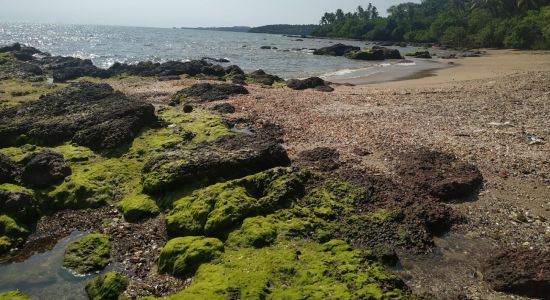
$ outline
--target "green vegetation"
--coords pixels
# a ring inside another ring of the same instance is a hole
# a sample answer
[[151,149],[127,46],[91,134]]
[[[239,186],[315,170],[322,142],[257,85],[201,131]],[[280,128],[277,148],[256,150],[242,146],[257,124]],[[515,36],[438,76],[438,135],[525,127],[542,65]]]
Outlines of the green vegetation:
[[272,246],[260,249],[251,248],[229,249],[215,261],[200,266],[190,287],[179,293],[167,298],[172,300],[187,299],[407,299],[409,295],[401,289],[405,286],[396,276],[391,274],[378,264],[364,259],[364,253],[352,249],[344,241],[332,241],[323,245],[305,240],[285,241]]
[[85,274],[90,272],[104,269],[110,262],[110,245],[108,237],[102,234],[90,234],[70,244],[67,248],[65,252],[63,266],[72,270],[80,274]]
[[254,33],[260,33],[277,34],[292,35],[309,36],[320,26],[316,25],[297,25],[279,24],[276,25],[269,25],[258,27],[252,28],[247,32]]
[[224,249],[223,243],[219,239],[191,236],[178,238],[169,241],[161,250],[159,261],[159,272],[177,276],[190,275],[194,274],[201,264],[209,262],[217,258],[223,253]]
[[18,291],[8,291],[10,292],[0,293],[0,300],[31,300],[31,298]]
[[42,95],[59,91],[66,87],[66,84],[56,84],[52,86],[48,86],[44,79],[38,82],[20,79],[5,79],[0,81],[0,110],[6,108],[15,107],[21,104],[29,101],[38,100],[41,95]]
[[158,215],[160,211],[155,201],[148,196],[143,194],[134,194],[126,196],[121,202],[117,203],[117,207],[124,217],[126,221],[131,222],[136,222],[140,220]]
[[97,277],[91,280],[86,286],[86,291],[90,300],[117,300],[127,288],[129,282],[127,278],[123,275],[115,272],[109,272],[105,274]]
[[446,0],[425,0],[420,3],[405,3],[390,7],[388,11],[389,16],[385,18],[379,17],[375,7],[370,5],[366,10],[359,6],[356,13],[344,13],[341,9],[334,13],[326,13],[321,20],[321,27],[313,33],[317,36],[350,38],[357,39],[385,41],[433,42],[456,47],[499,47],[527,49],[550,49],[550,0],[527,1],[523,0],[466,0],[462,1]]
[[245,219],[240,229],[235,231],[230,234],[226,244],[236,247],[254,247],[259,248],[270,245],[277,239],[277,225],[273,223],[272,219],[261,216]]
[[19,245],[23,242],[24,238],[27,234],[27,230],[22,226],[18,224],[15,220],[10,217],[6,215],[0,215],[0,254],[4,253],[8,251],[15,246]]

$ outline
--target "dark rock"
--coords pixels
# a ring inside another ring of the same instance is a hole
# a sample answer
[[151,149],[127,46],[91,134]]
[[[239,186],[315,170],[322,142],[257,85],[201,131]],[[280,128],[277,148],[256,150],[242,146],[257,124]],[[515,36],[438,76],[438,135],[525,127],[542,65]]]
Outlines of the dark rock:
[[183,110],[184,113],[189,113],[193,112],[193,106],[191,105],[184,105]]
[[181,76],[175,75],[169,75],[167,76],[163,76],[159,77],[159,81],[173,81],[182,79],[179,77]]
[[18,168],[15,162],[14,162],[8,157],[2,154],[0,154],[0,184],[7,183],[14,183],[18,174]]
[[473,165],[462,162],[450,155],[425,149],[420,149],[416,151],[402,155],[401,159],[401,163],[397,168],[397,174],[410,183],[422,189],[433,196],[443,200],[451,200],[471,196],[481,187],[483,180],[481,173],[478,168]]
[[540,250],[518,249],[506,250],[489,259],[485,267],[484,277],[494,290],[533,298],[550,299],[550,252]]
[[85,76],[105,78],[112,76],[113,74],[106,70],[94,66],[91,60],[84,60],[72,57],[67,57],[56,56],[52,57],[45,57],[35,62],[48,72],[51,72],[55,81],[62,82],[79,78]]
[[318,49],[313,52],[314,55],[319,55],[338,56],[343,56],[348,53],[352,51],[359,51],[361,47],[351,46],[345,45],[340,43],[340,44],[331,45],[331,46]]
[[247,79],[246,75],[242,74],[237,74],[233,76],[232,75],[231,81],[233,84],[246,85],[246,79]]
[[352,51],[345,54],[346,57],[350,59],[363,60],[384,60],[385,58],[384,51],[380,49],[368,49],[370,50],[356,51]]
[[371,48],[377,50],[382,50],[384,54],[385,59],[401,59],[403,58],[398,49],[393,49],[377,46],[375,46]]
[[430,51],[419,51],[415,52],[406,54],[406,56],[411,56],[417,58],[427,59],[431,59],[432,57],[429,52]]
[[15,43],[13,44],[0,47],[0,53],[3,53],[15,51],[20,51],[21,49],[21,45],[19,43]]
[[180,102],[184,99],[191,99],[197,101],[204,102],[220,100],[226,99],[233,95],[240,94],[249,94],[248,90],[244,87],[240,85],[230,84],[220,84],[200,83],[184,89],[177,92],[173,97],[176,101],[178,98]]
[[226,103],[222,103],[222,104],[215,105],[212,109],[212,110],[222,114],[230,114],[235,113],[236,110],[234,106],[230,104]]
[[322,92],[333,92],[334,90],[335,89],[330,86],[327,85],[323,86],[319,86],[315,87],[315,90]]
[[274,84],[276,82],[284,82],[284,80],[283,79],[279,77],[274,75],[268,74],[264,71],[260,69],[255,71],[251,73],[246,76],[249,78],[253,81],[261,84],[270,86]]
[[244,75],[245,73],[239,66],[235,65],[231,65],[225,68],[225,73],[228,75]]
[[45,188],[61,182],[68,176],[71,175],[71,168],[65,161],[61,153],[50,151],[45,151],[33,154],[32,154],[24,159],[22,162],[23,166],[21,179],[24,184],[34,188]]
[[313,77],[305,79],[304,80],[292,79],[287,82],[287,86],[292,89],[296,90],[300,90],[311,89],[326,85],[326,82],[322,79],[318,77]]
[[29,63],[22,63],[20,66],[20,68],[21,72],[32,75],[43,75],[44,73],[44,71],[38,65]]
[[130,99],[120,92],[115,92],[108,84],[96,84],[88,82],[78,82],[70,85],[62,92],[43,96],[37,101],[26,103],[17,107],[0,111],[0,147],[15,146],[26,143],[52,146],[71,140],[78,144],[95,150],[114,148],[132,141],[141,128],[155,123],[154,107],[150,104]]
[[260,49],[266,50],[277,49],[270,46],[261,46]]
[[38,216],[37,203],[34,197],[31,192],[23,189],[16,191],[11,191],[0,189],[0,214],[6,214],[14,217],[19,220],[28,224],[36,220]]
[[178,149],[157,156],[148,161],[143,169],[143,185],[146,192],[158,194],[173,188],[188,185],[203,180],[212,183],[221,180],[236,178],[259,172],[275,167],[289,165],[290,161],[285,150],[279,143],[280,129],[272,126],[266,126],[253,134],[231,135],[223,137],[212,143],[206,143],[195,149]]

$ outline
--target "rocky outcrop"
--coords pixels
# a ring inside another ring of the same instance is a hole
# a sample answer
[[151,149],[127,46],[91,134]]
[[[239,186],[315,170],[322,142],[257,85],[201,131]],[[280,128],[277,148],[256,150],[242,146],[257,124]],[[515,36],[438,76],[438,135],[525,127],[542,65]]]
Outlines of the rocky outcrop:
[[24,188],[12,185],[8,186],[0,186],[0,214],[4,214],[9,215],[27,224],[35,221],[38,215],[36,199],[31,191]]
[[122,298],[120,297],[126,289],[129,283],[128,279],[123,275],[119,273],[113,272],[109,272],[105,274],[92,279],[86,286],[86,292],[90,300],[116,300]]
[[429,52],[430,51],[415,51],[417,52],[407,53],[406,56],[410,56],[416,58],[427,59],[431,59],[432,57]]
[[228,99],[230,96],[240,94],[249,94],[248,90],[244,87],[240,85],[232,84],[219,84],[202,83],[198,84],[195,84],[192,86],[179,91],[174,95],[172,100],[178,103],[190,101],[205,102]]
[[283,79],[279,77],[274,75],[268,74],[263,70],[260,69],[253,72],[252,72],[246,76],[251,82],[260,84],[270,86],[277,82],[284,82],[284,80]]
[[18,173],[18,168],[15,162],[13,161],[8,157],[2,154],[0,154],[0,184],[7,183],[11,183],[15,182],[16,177]]
[[161,250],[159,261],[159,272],[176,276],[193,275],[202,263],[207,263],[220,256],[224,250],[223,242],[214,238],[191,236],[181,238],[177,238],[169,241]]
[[489,259],[486,265],[484,275],[487,282],[497,291],[519,295],[533,298],[550,299],[550,253],[541,250],[519,249],[507,250]]
[[176,187],[188,185],[203,180],[207,182],[216,182],[221,179],[237,178],[279,166],[285,166],[291,163],[289,158],[277,139],[278,133],[271,128],[263,128],[250,135],[246,134],[225,136],[212,143],[206,143],[195,149],[175,149],[157,156],[148,161],[144,167],[142,180],[145,191],[149,193],[161,193]]
[[473,165],[460,161],[451,155],[426,149],[420,149],[413,152],[403,154],[401,158],[402,163],[397,167],[397,174],[401,176],[405,181],[414,185],[420,188],[433,196],[443,200],[449,200],[471,196],[480,188],[483,182],[483,178],[481,172]]
[[314,55],[318,55],[337,56],[343,56],[348,53],[354,51],[359,51],[360,47],[345,45],[340,43],[331,46],[318,49],[313,52]]
[[61,182],[68,176],[71,175],[71,168],[65,161],[61,153],[50,151],[44,151],[38,153],[32,154],[24,159],[22,163],[24,166],[22,170],[21,180],[26,185],[35,188],[45,188]]
[[324,90],[320,89],[322,91],[328,91],[326,92],[333,91],[333,90],[324,80],[318,77],[313,77],[302,80],[296,79],[292,79],[287,82],[287,86],[292,89],[297,90],[314,89],[318,89],[324,87],[330,87],[330,91],[329,89]]
[[130,99],[120,92],[115,92],[108,84],[96,84],[88,82],[71,83],[62,93],[50,94],[42,97],[37,101],[26,103],[18,107],[0,111],[0,147],[14,146],[26,143],[45,145],[56,145],[71,140],[80,145],[96,150],[112,148],[131,142],[141,128],[155,124],[154,108],[151,104]]
[[392,49],[379,46],[375,46],[370,49],[364,50],[351,51],[345,54],[347,58],[359,60],[375,60],[396,59],[403,59],[398,49]]

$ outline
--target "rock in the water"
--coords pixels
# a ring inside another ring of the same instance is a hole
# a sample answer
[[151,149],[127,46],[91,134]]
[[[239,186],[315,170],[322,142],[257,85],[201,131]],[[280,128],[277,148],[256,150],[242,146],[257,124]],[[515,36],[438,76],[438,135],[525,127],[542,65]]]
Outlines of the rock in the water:
[[422,189],[433,196],[443,200],[450,200],[470,196],[476,192],[482,185],[483,179],[481,172],[473,165],[460,161],[451,155],[425,149],[419,149],[419,150],[409,153],[403,155],[401,159],[402,163],[397,168],[397,174],[404,178],[405,180]]
[[42,97],[37,101],[26,103],[18,107],[0,111],[0,147],[16,146],[27,143],[51,146],[60,144],[71,140],[79,145],[88,147],[95,150],[114,148],[132,141],[142,127],[153,125],[156,121],[153,105],[147,103],[130,99],[120,92],[115,92],[108,84],[98,84],[87,82],[79,82],[72,84],[60,93],[50,94]]
[[71,175],[71,168],[65,161],[61,153],[50,151],[43,151],[38,153],[32,154],[24,159],[22,163],[24,166],[22,170],[21,180],[26,185],[36,188],[45,188],[63,181],[67,176]]
[[234,106],[228,103],[221,103],[223,104],[218,104],[213,107],[212,110],[222,114],[230,114],[235,113],[236,110]]
[[382,50],[384,54],[385,59],[402,59],[403,57],[399,51],[400,50],[387,48],[385,47],[375,46],[371,48],[375,50]]
[[431,59],[432,57],[429,52],[430,51],[416,51],[418,52],[414,52],[406,54],[406,56],[411,56],[417,58],[427,59]]
[[322,86],[326,86],[326,82],[322,79],[318,77],[313,77],[305,79],[304,80],[292,79],[287,82],[287,86],[292,89],[297,90],[313,89]]
[[507,250],[489,259],[486,265],[484,275],[486,281],[497,291],[535,298],[550,299],[550,253],[540,250],[518,249]]
[[7,183],[14,183],[18,173],[18,168],[15,162],[14,162],[8,157],[2,154],[0,154],[0,184]]
[[364,50],[352,51],[345,54],[346,57],[351,59],[362,60],[384,60],[385,58],[384,51],[380,49],[370,49],[368,50]]
[[33,194],[30,190],[11,184],[2,184],[0,187],[0,214],[6,214],[14,217],[23,222],[28,223],[35,221],[38,216],[37,203]]
[[86,286],[86,291],[90,300],[118,300],[119,298],[126,289],[129,283],[128,279],[123,275],[119,273],[113,272],[109,272],[91,280]]
[[102,234],[90,234],[70,244],[65,251],[63,266],[72,270],[80,274],[86,274],[90,272],[102,270],[110,263],[110,245],[108,237]]
[[348,53],[354,51],[359,51],[360,47],[344,45],[345,44],[338,43],[340,44],[331,45],[331,46],[318,49],[313,52],[314,55],[319,55],[338,56],[343,56]]
[[201,102],[205,102],[212,101],[228,99],[230,96],[240,94],[249,94],[248,90],[244,87],[240,85],[232,84],[219,84],[202,83],[198,84],[195,84],[192,86],[179,91],[173,96],[173,100],[177,102],[185,102],[185,99],[188,99]]
[[237,178],[279,166],[287,166],[290,162],[286,152],[279,143],[275,129],[267,128],[250,135],[232,135],[223,137],[212,143],[207,143],[196,149],[178,149],[158,155],[147,162],[143,170],[142,179],[145,191],[149,193],[162,193],[174,187],[187,185],[202,180],[213,182],[223,179]]
[[0,53],[3,53],[15,51],[20,51],[21,49],[21,45],[18,43],[14,43],[14,44],[2,46],[0,48]]
[[220,63],[226,63],[231,62],[228,59],[224,58],[217,58],[207,57],[203,57],[202,60],[208,60]]
[[169,241],[162,249],[160,255],[158,268],[160,273],[170,274],[176,276],[193,275],[200,266],[201,264],[209,262],[221,256],[224,250],[223,242],[217,239],[193,236],[189,236],[181,238],[177,238]]

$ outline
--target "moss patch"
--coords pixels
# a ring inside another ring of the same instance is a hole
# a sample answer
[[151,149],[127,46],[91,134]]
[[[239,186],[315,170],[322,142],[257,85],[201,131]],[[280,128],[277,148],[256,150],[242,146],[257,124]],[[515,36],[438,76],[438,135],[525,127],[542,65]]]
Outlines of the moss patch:
[[22,293],[18,291],[10,291],[8,292],[0,293],[0,300],[31,300],[31,298]]
[[7,80],[0,80],[0,109],[19,106],[22,103],[30,101],[38,100],[41,95],[57,92],[61,90],[67,86],[67,84],[56,84],[49,87],[45,81],[37,82],[32,82],[20,79],[9,79]]
[[0,215],[0,254],[8,251],[12,248],[22,243],[24,239],[28,232],[24,227],[18,224],[15,220],[10,217],[6,215]]
[[109,272],[93,279],[86,285],[86,291],[90,300],[117,300],[127,288],[129,282],[127,278],[123,275],[115,272]]
[[180,293],[167,298],[172,300],[187,299],[406,299],[409,295],[401,281],[378,264],[365,260],[362,252],[354,250],[342,241],[333,241],[324,245],[309,241],[302,240],[293,242],[288,241],[266,248],[258,249],[248,248],[226,251],[218,260],[201,266],[197,272],[190,287]]
[[174,207],[166,217],[168,233],[173,236],[202,235],[225,237],[228,231],[240,225],[243,220],[248,217],[267,214],[290,204],[301,195],[305,178],[304,174],[295,171],[289,168],[276,168],[271,170],[224,183],[214,185],[196,192],[191,196],[185,197],[175,202]]
[[102,234],[90,234],[70,244],[65,252],[63,266],[72,270],[80,274],[83,274],[104,269],[110,263],[110,245],[108,237]]
[[124,216],[125,220],[131,222],[135,222],[141,220],[145,218],[152,217],[159,214],[160,210],[155,201],[148,196],[143,194],[133,194],[126,197],[121,201],[117,203],[117,207]]
[[223,244],[219,239],[211,238],[188,236],[190,237],[177,238],[170,241],[162,248],[159,260],[159,272],[178,276],[187,275],[191,275],[198,269],[201,264],[209,262],[219,257],[224,250]]
[[245,219],[240,229],[231,233],[227,241],[227,245],[246,247],[250,247],[250,246],[258,248],[271,245],[277,237],[277,227],[270,218],[259,216],[261,217],[256,217]]

